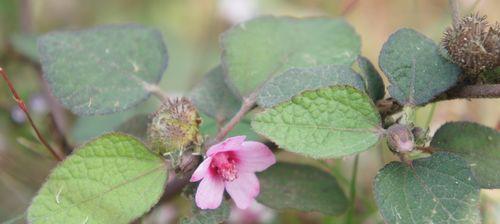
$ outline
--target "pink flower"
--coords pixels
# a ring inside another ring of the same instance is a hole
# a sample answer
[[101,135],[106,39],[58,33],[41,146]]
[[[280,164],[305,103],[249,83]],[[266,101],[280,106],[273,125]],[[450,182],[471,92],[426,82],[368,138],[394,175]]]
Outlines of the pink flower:
[[245,209],[251,205],[254,201],[260,190],[259,182],[255,173],[265,170],[276,162],[275,156],[267,146],[259,142],[251,141],[245,141],[246,136],[237,136],[229,138],[224,141],[209,148],[207,152],[207,157],[194,172],[190,180],[192,183],[201,180],[196,193],[195,198],[197,206],[202,209],[215,209],[221,204],[223,197],[224,189],[229,193],[238,208]]

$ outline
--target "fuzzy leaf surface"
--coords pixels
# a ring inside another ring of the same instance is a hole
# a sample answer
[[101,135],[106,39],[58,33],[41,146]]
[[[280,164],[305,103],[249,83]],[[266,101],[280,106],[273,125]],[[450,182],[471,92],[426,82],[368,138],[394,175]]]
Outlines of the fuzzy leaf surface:
[[348,23],[340,19],[316,18],[266,17],[262,17],[239,24],[223,34],[221,42],[223,50],[223,65],[228,76],[231,87],[242,96],[248,95],[260,87],[266,80],[291,68],[297,68],[316,67],[324,65],[351,65],[360,53],[360,38]]
[[475,224],[480,222],[479,207],[479,196],[480,188],[472,176],[472,174],[466,162],[458,156],[444,152],[434,153],[431,157],[411,161],[413,167],[400,162],[392,162],[380,170],[374,181],[374,190],[376,201],[382,215],[387,223],[414,224],[426,223]]
[[281,162],[274,165],[267,170],[258,174],[261,186],[261,192],[257,199],[260,202],[270,207],[277,209],[285,209],[290,208],[302,211],[316,211],[330,215],[338,215],[344,212],[348,205],[348,201],[344,193],[333,176],[317,168],[307,165],[294,164]]
[[433,137],[431,144],[431,146],[438,150],[450,152],[458,155],[465,159],[470,166],[474,176],[482,188],[500,188],[500,161],[500,133],[493,129],[479,124],[468,122],[450,122],[440,127]]
[[439,94],[445,91],[457,82],[460,71],[459,67],[446,59],[442,56],[437,45],[432,40],[415,30],[404,28],[392,34],[382,48],[379,58],[380,67],[388,78],[390,83],[388,90],[390,95],[403,105],[421,105],[430,101]]
[[107,114],[125,110],[148,98],[150,94],[145,85],[158,83],[167,67],[167,51],[161,34],[156,30],[136,25],[108,25],[80,31],[71,31],[53,32],[38,38],[38,46],[44,77],[48,82],[55,97],[67,108],[79,115],[86,115]]
[[28,211],[28,219],[30,223],[45,223],[49,224],[56,223],[128,223],[148,211],[158,200],[163,192],[167,176],[167,168],[163,160],[149,152],[147,148],[139,141],[131,136],[115,133],[110,133],[102,136],[86,144],[81,147],[54,169],[34,199]]
[[295,97],[290,101],[278,105],[255,116],[252,122],[252,126],[255,131],[271,140],[283,148],[290,151],[315,158],[327,158],[344,156],[367,150],[377,143],[382,132],[381,119],[378,112],[369,96],[353,87],[347,86],[334,86],[305,92]]

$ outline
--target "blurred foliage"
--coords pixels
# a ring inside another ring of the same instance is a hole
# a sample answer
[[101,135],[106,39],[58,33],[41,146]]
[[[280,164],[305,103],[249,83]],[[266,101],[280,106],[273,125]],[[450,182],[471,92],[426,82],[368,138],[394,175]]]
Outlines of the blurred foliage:
[[[32,112],[33,117],[43,133],[57,148],[65,147],[60,138],[52,114],[40,109],[38,104],[29,102],[41,95],[50,110],[63,111],[62,131],[70,141],[70,148],[99,134],[116,128],[135,114],[149,112],[155,109],[159,101],[142,104],[133,112],[110,119],[112,123],[104,122],[95,117],[79,118],[49,100],[40,78],[39,66],[31,61],[34,56],[32,49],[33,43],[27,43],[21,38],[61,29],[81,29],[103,24],[132,22],[159,29],[163,33],[170,58],[169,66],[160,85],[171,95],[185,95],[208,71],[219,63],[219,35],[233,24],[253,16],[264,14],[302,16],[326,15],[336,17],[344,14],[347,20],[361,37],[362,53],[376,65],[378,54],[389,34],[402,27],[413,28],[437,41],[451,20],[447,0],[388,0],[372,1],[348,0],[232,0],[236,2],[244,2],[243,7],[237,8],[230,4],[231,0],[87,0],[83,1],[73,0],[0,0],[0,64],[9,74],[12,81]],[[32,130],[16,109],[16,105],[5,84],[1,81],[0,91],[0,222],[20,218],[18,223],[23,223],[23,215],[33,196],[55,164],[38,142]],[[448,120],[468,120],[478,122],[490,127],[499,127],[500,100],[453,101],[440,103],[436,108],[431,105],[418,110],[415,123],[422,126],[430,122],[431,133]],[[364,215],[355,216],[354,223],[382,223],[372,196],[372,180],[382,165],[395,158],[386,150],[380,151],[384,144],[361,155],[357,185],[358,199],[355,204],[356,213]],[[280,160],[312,164],[333,174],[340,180],[350,176],[353,159],[349,157],[342,160],[329,160],[321,164],[289,153],[282,152],[277,154]],[[338,223],[344,221],[344,217],[328,217],[315,213],[302,213],[291,210],[275,214],[268,222],[281,223]],[[191,206],[182,199],[171,201],[174,206],[164,205],[143,220],[147,223],[171,222],[180,218]],[[500,192],[496,190],[483,191],[482,210],[485,223],[500,223]],[[476,9],[487,15],[490,21],[500,21],[500,0],[462,0],[464,13]],[[349,182],[339,181],[340,186],[347,192]]]

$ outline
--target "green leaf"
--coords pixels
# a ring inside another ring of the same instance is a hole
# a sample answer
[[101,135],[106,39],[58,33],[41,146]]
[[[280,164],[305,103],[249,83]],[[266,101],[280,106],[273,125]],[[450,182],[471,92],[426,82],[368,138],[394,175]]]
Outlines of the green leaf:
[[[228,133],[228,136],[234,136],[245,135],[247,140],[259,141],[263,139],[256,133],[255,133],[251,127],[250,122],[251,122],[249,118],[245,117]],[[201,118],[202,118],[202,122],[200,126],[200,131],[202,135],[206,135],[214,137],[217,133],[218,130],[217,123],[214,119],[207,116],[203,114],[200,114]]]
[[397,223],[403,224],[406,223],[414,224],[429,223],[469,223],[474,224],[480,222],[479,207],[479,194],[480,190],[467,164],[464,160],[457,156],[442,152],[434,154],[430,157],[412,161],[412,166],[399,162],[392,162],[380,170],[374,181],[374,189],[375,197],[381,213],[388,224]]
[[167,66],[167,52],[161,34],[156,30],[136,25],[113,25],[99,27],[81,31],[53,32],[39,38],[38,45],[44,76],[51,88],[53,93],[61,102],[65,106],[78,115],[84,115],[107,114],[125,110],[132,107],[147,98],[150,94],[146,89],[146,85],[157,84],[160,80]]
[[239,109],[241,105],[241,101],[238,97],[234,95],[225,82],[225,76],[221,66],[217,66],[216,68],[212,69],[192,91],[190,97],[198,110],[213,118],[224,121],[232,117]]
[[228,75],[230,86],[243,97],[253,92],[271,77],[294,67],[315,67],[325,65],[351,65],[360,53],[360,39],[351,26],[343,20],[339,19],[319,18],[305,18],[301,19],[288,17],[262,17],[242,23],[223,34],[221,42],[223,50],[223,65]]
[[[129,110],[105,115],[98,115],[92,116],[78,117],[71,131],[71,136],[74,141],[79,144],[85,142],[89,140],[97,137],[105,133],[113,131],[122,131],[124,130],[119,130],[120,126],[136,115],[141,115],[148,114],[152,112],[157,108],[157,103],[151,99],[139,104],[138,107],[136,107]],[[129,133],[139,138],[143,136],[141,136],[134,133]]]
[[454,122],[450,123],[447,123],[439,128],[433,137],[431,144],[431,146],[441,151],[446,151],[457,154],[466,160],[470,166],[474,176],[482,188],[500,188],[500,133],[494,129],[474,123],[466,122]]
[[16,33],[10,36],[10,42],[15,50],[22,55],[35,62],[39,62],[39,54],[37,50],[37,36],[32,34],[28,34]]
[[366,58],[360,55],[357,59],[357,64],[360,69],[360,73],[365,83],[365,87],[368,94],[373,100],[375,102],[383,98],[385,94],[385,89],[383,81],[380,75],[371,62]]
[[364,93],[350,86],[335,86],[312,91],[307,91],[295,97],[291,101],[284,103],[257,115],[252,122],[253,129],[276,143],[281,147],[287,150],[316,158],[325,158],[345,156],[366,150],[377,143],[382,132],[381,119],[371,99]]
[[421,105],[426,103],[455,84],[460,73],[459,67],[442,57],[439,51],[439,47],[430,39],[414,30],[405,28],[399,30],[390,36],[388,40],[384,45],[380,54],[379,61],[380,66],[388,78],[391,85],[388,88],[390,95],[403,105]]
[[167,177],[167,168],[163,160],[149,152],[147,148],[138,140],[127,135],[115,133],[111,133],[100,137],[82,146],[52,171],[47,181],[42,187],[33,201],[28,211],[29,223],[127,223],[142,215],[152,207],[162,195]]
[[227,201],[223,201],[221,205],[221,206],[216,209],[212,210],[202,210],[194,207],[193,216],[189,218],[185,218],[181,220],[181,224],[217,224],[222,223],[229,218],[230,212],[230,207],[228,202]]
[[143,141],[146,140],[147,131],[149,120],[150,120],[148,115],[146,114],[139,114],[130,118],[121,124],[116,128],[115,129],[116,131],[129,134]]
[[110,132],[116,129],[120,124],[124,122],[128,119],[133,116],[134,112],[132,111],[125,111],[107,115],[102,115],[82,117],[77,118],[71,131],[71,136],[73,140],[77,143],[82,143],[99,136],[105,133]]
[[355,73],[349,66],[319,66],[321,67],[303,68],[292,68],[279,75],[272,78],[264,84],[259,92],[257,99],[257,103],[261,106],[266,108],[271,107],[283,102],[289,101],[294,96],[306,90],[311,90],[341,84],[350,85],[364,91],[364,84],[359,74]]
[[258,174],[261,187],[261,192],[257,199],[260,202],[270,207],[277,209],[284,209],[288,208],[295,209],[302,211],[317,211],[329,215],[337,215],[342,213],[347,209],[348,201],[344,193],[333,176],[321,170],[311,166],[287,163],[279,163],[274,165],[267,170]]

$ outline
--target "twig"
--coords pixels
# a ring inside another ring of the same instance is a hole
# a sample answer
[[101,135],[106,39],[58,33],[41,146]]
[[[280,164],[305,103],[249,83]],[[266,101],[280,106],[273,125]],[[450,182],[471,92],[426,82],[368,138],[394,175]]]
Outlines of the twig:
[[487,84],[483,85],[474,85],[464,86],[452,89],[451,89],[447,92],[447,96],[446,99],[469,98],[499,98],[500,96],[500,84]]
[[16,102],[21,110],[23,111],[27,118],[30,124],[34,130],[39,140],[47,149],[54,158],[59,161],[62,161],[63,159],[47,142],[43,137],[34,123],[32,119],[24,102],[20,97],[12,84],[9,79],[6,72],[4,71],[2,67],[0,67],[0,73],[7,84]]
[[456,27],[458,26],[460,18],[460,6],[458,0],[449,0],[449,4],[452,12],[452,19],[453,27],[457,28]]
[[430,146],[426,147],[417,147],[416,149],[425,153],[431,154],[435,152],[436,152],[436,148],[434,148]]
[[231,119],[218,133],[215,139],[215,142],[219,142],[223,140],[229,132],[233,129],[235,125],[239,123],[239,122],[246,114],[249,111],[255,106],[257,96],[256,92],[254,92],[244,99],[242,104],[239,110]]
[[164,93],[162,89],[157,85],[146,83],[144,83],[144,88],[149,92],[154,95],[163,102],[167,102],[169,99],[168,95],[165,93]]

